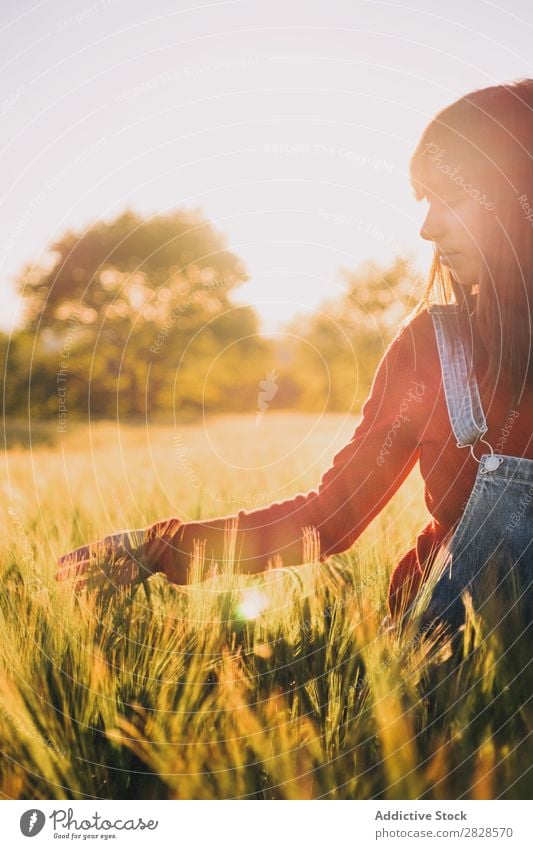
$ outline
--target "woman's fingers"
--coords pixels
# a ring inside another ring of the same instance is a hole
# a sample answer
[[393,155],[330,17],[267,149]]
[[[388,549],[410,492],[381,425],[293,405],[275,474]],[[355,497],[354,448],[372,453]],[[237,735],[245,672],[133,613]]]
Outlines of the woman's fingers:
[[113,538],[107,538],[101,541],[83,546],[60,557],[58,561],[58,569],[55,576],[56,581],[73,581],[76,589],[91,588],[98,588],[106,583],[110,583],[118,586],[134,583],[148,574],[137,561],[134,554],[126,549],[118,537]]
[[56,572],[55,579],[59,581],[65,581],[72,582],[76,590],[91,589],[96,589],[105,585],[124,586],[137,582],[140,578],[141,569],[135,561],[122,559],[115,563],[100,565],[91,558],[90,559],[67,562]]
[[77,559],[69,560],[68,555],[60,559],[60,567],[55,575],[55,581],[66,581],[73,582],[76,590],[81,590],[87,587],[90,579],[89,576],[94,567],[92,567],[92,562],[89,558],[81,560]]
[[59,567],[67,566],[76,562],[83,562],[88,560],[91,555],[91,545],[85,545],[62,556],[57,560]]
[[55,575],[56,581],[73,580],[81,581],[86,576],[91,564],[91,554],[89,545],[81,548],[62,556],[58,560],[58,569]]

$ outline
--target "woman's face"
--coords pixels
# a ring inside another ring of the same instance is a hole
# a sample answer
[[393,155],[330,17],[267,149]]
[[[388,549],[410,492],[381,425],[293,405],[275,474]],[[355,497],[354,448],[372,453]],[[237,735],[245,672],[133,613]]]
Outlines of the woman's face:
[[488,212],[479,199],[471,196],[469,185],[459,186],[446,177],[434,190],[426,192],[429,208],[420,232],[422,238],[433,242],[442,264],[450,269],[458,283],[463,287],[470,288],[478,283],[481,266],[481,234],[483,218]]

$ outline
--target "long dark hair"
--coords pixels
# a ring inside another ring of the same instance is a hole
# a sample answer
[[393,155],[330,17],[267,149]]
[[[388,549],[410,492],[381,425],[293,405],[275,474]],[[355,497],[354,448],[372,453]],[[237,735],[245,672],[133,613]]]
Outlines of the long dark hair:
[[513,388],[513,400],[518,403],[525,387],[533,382],[532,336],[533,290],[533,79],[522,79],[511,83],[477,90],[462,97],[439,112],[426,127],[411,159],[410,174],[416,198],[420,200],[447,176],[479,202],[482,215],[481,245],[482,265],[475,299],[460,287],[447,267],[443,266],[436,254],[431,268],[424,304],[431,301],[473,303],[474,330],[488,353],[487,380],[495,387],[500,379],[506,380]]

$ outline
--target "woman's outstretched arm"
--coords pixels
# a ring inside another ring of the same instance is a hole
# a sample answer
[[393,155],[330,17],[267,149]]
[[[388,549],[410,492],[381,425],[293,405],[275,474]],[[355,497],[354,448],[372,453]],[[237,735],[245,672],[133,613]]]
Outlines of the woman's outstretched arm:
[[[350,547],[370,522],[382,509],[405,479],[418,458],[419,436],[423,429],[425,384],[419,369],[424,357],[417,356],[417,329],[421,316],[416,318],[399,333],[387,350],[377,370],[370,394],[363,408],[362,418],[349,443],[337,453],[330,468],[324,474],[317,489],[260,509],[242,510],[235,514],[202,521],[183,522],[175,518],[158,521],[142,532],[142,540],[131,552],[141,568],[149,572],[162,572],[174,583],[185,583],[195,545],[205,543],[205,559],[223,563],[226,556],[228,522],[235,524],[235,557],[243,573],[254,574],[280,563],[285,566],[303,564],[306,529],[313,528],[318,532],[321,560]],[[71,577],[68,566],[73,553],[61,559],[59,577]],[[128,556],[121,541],[121,556],[127,565]],[[106,538],[113,546],[114,536]],[[84,561],[78,556],[78,567]]]

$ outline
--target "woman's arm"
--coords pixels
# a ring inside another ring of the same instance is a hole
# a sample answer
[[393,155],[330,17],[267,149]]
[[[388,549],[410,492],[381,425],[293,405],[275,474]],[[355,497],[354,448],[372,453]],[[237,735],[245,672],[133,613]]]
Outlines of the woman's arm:
[[395,493],[418,459],[418,446],[424,415],[426,387],[417,368],[424,358],[416,348],[416,318],[396,338],[386,352],[378,368],[369,397],[363,408],[363,416],[350,441],[335,457],[332,465],[324,474],[317,489],[262,508],[204,521],[184,522],[171,518],[154,524],[147,529],[145,557],[153,571],[162,571],[171,582],[184,583],[195,543],[205,541],[205,557],[220,563],[225,561],[225,532],[229,522],[236,523],[235,552],[240,571],[250,574],[261,572],[281,561],[284,566],[304,563],[305,528],[315,528],[319,535],[321,560],[349,548]]
[[[140,543],[133,551],[133,570],[138,576],[161,571],[171,582],[186,584],[191,560],[196,545],[205,543],[205,558],[223,564],[227,556],[227,531],[229,523],[235,526],[235,557],[239,562],[239,570],[250,575],[277,565],[297,565],[305,562],[304,548],[307,529],[314,529],[318,532],[321,560],[349,548],[395,493],[413,467],[419,456],[419,435],[423,429],[426,387],[419,368],[425,360],[417,330],[421,318],[417,317],[398,334],[385,353],[376,373],[369,397],[364,405],[362,418],[349,443],[337,453],[330,468],[324,474],[317,489],[262,508],[204,521],[184,522],[174,518],[159,521],[140,532]],[[89,558],[78,557],[74,569],[73,553],[61,558],[58,578],[76,577],[83,580]],[[85,556],[91,546],[80,550]],[[122,570],[125,575],[124,558]]]

